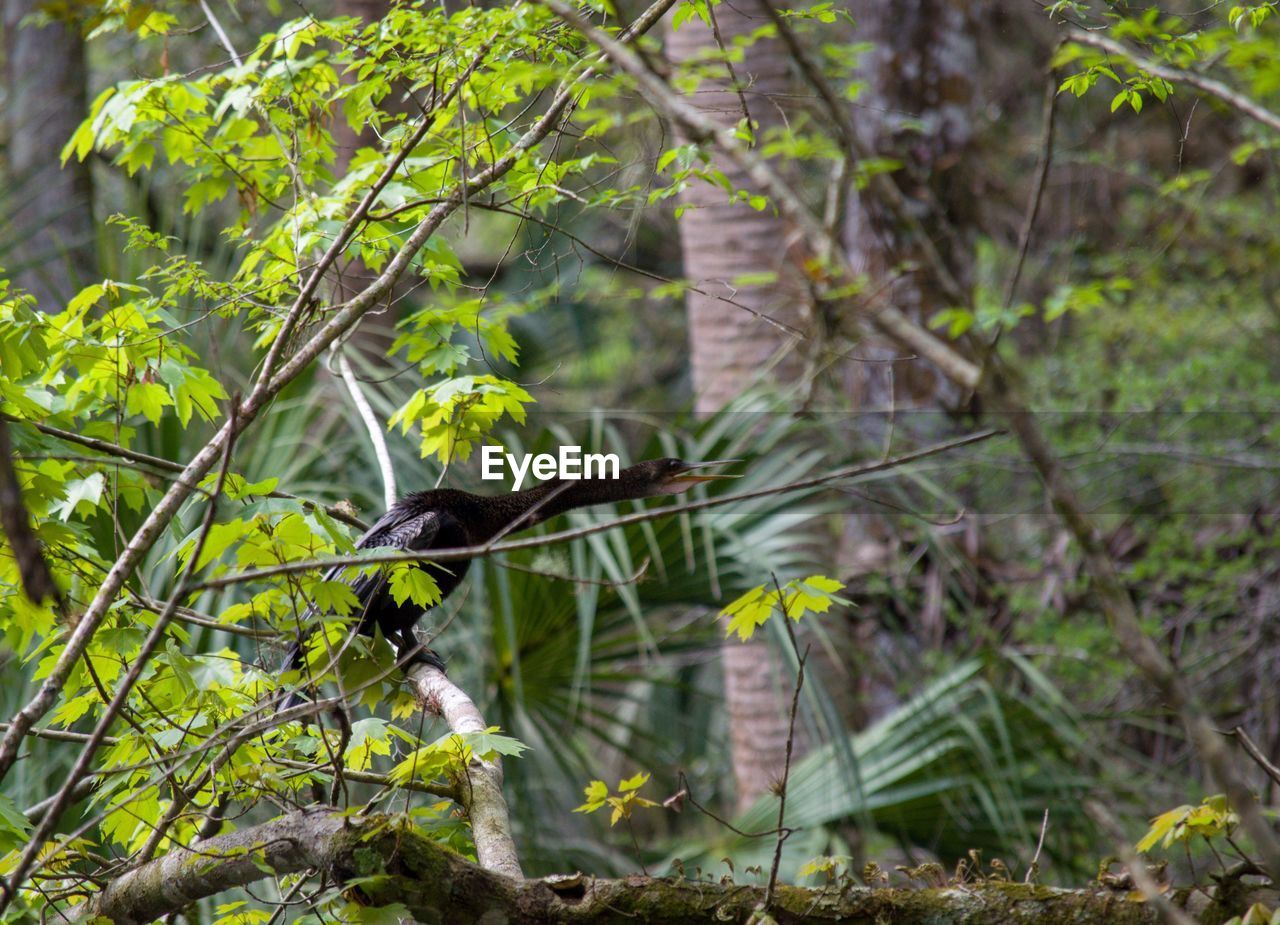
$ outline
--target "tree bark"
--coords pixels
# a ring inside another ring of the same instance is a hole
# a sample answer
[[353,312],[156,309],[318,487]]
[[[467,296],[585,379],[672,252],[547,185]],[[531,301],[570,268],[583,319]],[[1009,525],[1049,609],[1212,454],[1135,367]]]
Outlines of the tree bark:
[[[508,807],[502,790],[503,774],[500,759],[490,760],[475,759],[467,768],[467,780],[459,786],[459,799],[471,824],[478,862],[485,869],[519,879],[523,874],[512,836]],[[472,700],[437,668],[415,664],[407,670],[406,676],[427,711],[443,718],[454,733],[483,733],[489,727]]]
[[[703,414],[718,411],[755,384],[795,383],[804,370],[796,333],[807,327],[810,307],[791,228],[771,207],[757,211],[744,202],[731,203],[723,188],[695,180],[681,195],[686,209],[679,222],[685,276],[698,289],[687,294],[691,366],[696,410]],[[748,807],[781,777],[786,752],[790,680],[778,652],[766,641],[729,639],[721,647],[738,809]],[[706,59],[719,49],[715,30],[695,18],[668,34],[668,55],[677,67],[703,60],[702,68],[714,68],[718,76],[704,78],[688,101],[721,125],[734,125],[744,118],[744,105],[756,127],[756,139],[782,124],[790,88],[790,58],[784,45],[776,38],[756,41],[732,70]],[[727,46],[772,21],[760,0],[745,0],[712,8],[722,42]],[[756,191],[749,175],[733,165],[720,165],[733,189]],[[736,277],[763,272],[776,273],[776,283],[736,286]]]
[[34,296],[41,310],[58,311],[79,288],[98,276],[90,163],[73,158],[61,166],[59,153],[86,115],[86,72],[84,44],[74,24],[58,22],[43,26],[23,25],[23,20],[42,6],[40,0],[3,0],[6,72],[9,95],[6,106],[8,196],[13,200],[7,207],[13,250],[3,258],[17,285]]
[[[103,915],[118,925],[138,925],[178,911],[199,900],[273,876],[316,869],[341,884],[368,877],[350,890],[367,906],[401,903],[416,922],[443,925],[597,923],[696,925],[747,921],[764,900],[764,887],[636,876],[607,881],[579,875],[522,881],[481,868],[388,816],[345,816],[326,806],[291,813],[266,823],[179,849],[117,878],[77,910],[79,922]],[[803,922],[913,925],[944,921],[957,925],[1065,921],[1110,925],[1145,925],[1158,921],[1151,905],[1130,901],[1127,893],[1100,889],[1066,890],[1019,883],[988,882],[932,889],[837,887],[819,890],[780,886],[770,913],[780,925]]]
[[[972,235],[965,230],[971,223],[973,193],[963,165],[973,134],[972,108],[978,64],[969,3],[958,0],[849,0],[848,6],[858,25],[858,38],[873,44],[859,64],[865,87],[858,97],[852,123],[864,148],[903,165],[890,176],[902,193],[903,201],[920,222],[916,229],[904,228],[898,214],[885,203],[877,186],[869,186],[851,199],[846,216],[846,251],[852,271],[868,274],[875,292],[887,285],[886,297],[918,324],[926,324],[932,314],[952,304],[941,281],[935,279],[922,252],[917,229],[929,229],[933,245],[963,289],[971,285]],[[924,360],[892,364],[855,364],[857,406],[881,411],[890,407],[935,409],[958,404],[965,393],[931,364]],[[880,339],[863,350],[886,359],[901,352],[892,344]],[[898,267],[910,264],[919,268],[895,277]],[[948,226],[959,229],[955,235],[941,235],[938,230]]]
[[[967,291],[973,282],[972,185],[964,167],[973,132],[973,105],[978,64],[971,3],[952,0],[846,0],[857,26],[857,39],[873,43],[859,63],[863,86],[849,120],[860,150],[903,164],[884,180],[902,192],[896,208],[885,200],[885,184],[871,184],[851,197],[844,218],[844,246],[850,270],[868,277],[870,290],[880,292],[914,322],[924,327],[934,314],[954,304],[922,249],[931,244],[957,283]],[[842,380],[865,438],[875,443],[887,438],[889,414],[909,412],[909,425],[935,438],[943,429],[942,412],[960,406],[970,394],[925,359],[890,362],[903,354],[898,345],[883,337],[867,337],[859,343],[858,354],[876,361],[845,364]],[[834,638],[843,662],[860,666],[854,686],[837,702],[855,727],[877,719],[897,702],[896,682],[883,659],[858,654],[883,652],[890,639],[876,620],[863,618]],[[893,523],[875,514],[853,514],[845,520],[839,561],[854,576],[892,570],[897,544]],[[907,631],[927,636],[926,629],[918,619]],[[911,228],[903,223],[904,208],[917,220]],[[927,228],[929,241],[920,238]]]

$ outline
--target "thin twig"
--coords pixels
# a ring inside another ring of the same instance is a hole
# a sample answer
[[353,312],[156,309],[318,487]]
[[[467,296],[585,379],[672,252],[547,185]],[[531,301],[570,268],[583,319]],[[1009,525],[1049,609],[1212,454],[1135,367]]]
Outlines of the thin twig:
[[787,829],[773,828],[757,832],[748,832],[740,829],[724,818],[697,801],[692,794],[692,789],[685,773],[680,771],[677,779],[680,786],[676,798],[686,801],[701,813],[727,829],[743,838],[754,839],[778,835],[782,831]]
[[785,814],[790,771],[793,753],[799,701],[805,678],[805,667],[809,651],[808,645],[801,654],[784,594],[776,576],[772,575],[785,628],[794,653],[798,659],[796,680],[791,701],[783,773],[777,790],[779,801],[777,835],[767,888],[763,904],[766,910],[771,906],[781,862],[783,846],[787,838],[792,834],[792,830],[785,827]]
[[1276,131],[1280,131],[1280,115],[1266,108],[1254,100],[1216,80],[1191,71],[1176,68],[1162,64],[1106,36],[1071,27],[1068,31],[1068,37],[1071,42],[1100,49],[1106,52],[1126,59],[1139,69],[1169,82],[1184,84],[1221,101],[1242,114]]
[[[1003,306],[1006,312],[1011,308],[1024,267],[1034,227],[1040,208],[1051,164],[1057,107],[1057,81],[1052,68],[1047,76],[1043,106],[1042,132],[1035,176],[1020,228],[1015,262],[1005,284]],[[999,322],[983,349],[988,355],[997,349],[1004,330],[1004,324]]]
[[[449,784],[429,782],[412,779],[404,781],[392,781],[389,776],[369,771],[359,771],[344,767],[342,774],[347,781],[410,790],[443,798],[458,801],[459,797],[457,788]],[[315,764],[283,758],[272,758],[271,763],[297,770],[311,772],[328,773],[330,766]]]
[[1045,840],[1046,835],[1049,822],[1049,810],[1046,806],[1044,812],[1037,845],[1023,882],[1032,883],[1038,871],[1038,863]]
[[1236,726],[1232,733],[1250,756],[1276,784],[1280,784],[1280,769],[1269,760],[1247,733],[1242,726]]
[[729,50],[724,41],[715,12],[714,4],[708,3],[705,8],[715,43],[724,57],[723,63],[729,76],[729,81],[739,101],[745,130],[752,138],[754,143],[754,130],[746,96],[731,59]]
[[1036,220],[1040,210],[1047,179],[1052,163],[1058,92],[1056,76],[1051,69],[1047,77],[1043,104],[1042,131],[1035,177],[1019,234],[1017,255],[1014,266],[1006,283],[1003,302],[1005,309],[1011,308],[1023,270]]
[[[0,412],[0,419],[29,426],[47,435],[119,458],[174,474],[182,474],[187,468],[179,463],[126,448],[107,441],[82,435],[49,425]],[[368,529],[368,525],[358,518],[351,515],[339,506],[331,506],[284,491],[274,490],[264,494],[268,497],[296,501],[308,510],[321,509],[330,516],[362,531]]]

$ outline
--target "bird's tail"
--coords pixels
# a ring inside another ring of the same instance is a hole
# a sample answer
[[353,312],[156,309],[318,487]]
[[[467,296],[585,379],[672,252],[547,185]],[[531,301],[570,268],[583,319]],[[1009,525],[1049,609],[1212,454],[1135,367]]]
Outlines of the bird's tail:
[[[290,671],[298,671],[303,665],[303,649],[300,641],[295,641],[287,650],[277,672],[278,676]],[[294,690],[289,692],[280,703],[278,711],[286,710],[298,705],[304,701],[304,693],[300,690]]]

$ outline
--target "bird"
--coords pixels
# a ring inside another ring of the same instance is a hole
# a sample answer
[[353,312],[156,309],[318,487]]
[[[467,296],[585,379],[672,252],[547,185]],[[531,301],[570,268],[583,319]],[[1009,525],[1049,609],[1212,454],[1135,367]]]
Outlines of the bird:
[[[417,552],[482,546],[514,532],[525,530],[568,511],[597,504],[682,493],[696,484],[737,476],[700,472],[706,468],[731,464],[740,460],[687,461],[669,457],[642,461],[618,472],[615,478],[549,479],[527,489],[494,495],[480,495],[456,489],[437,489],[408,493],[387,510],[355,544],[357,549],[381,548]],[[356,632],[371,637],[377,630],[398,649],[397,661],[406,665],[416,661],[444,670],[444,664],[435,653],[419,645],[412,631],[426,610],[409,599],[396,603],[385,574],[364,574],[349,583],[358,601]],[[461,585],[469,569],[471,559],[453,559],[439,564],[426,559],[413,565],[430,576],[439,588],[439,605]],[[298,638],[287,651],[278,673],[301,669],[304,659],[304,639]],[[279,709],[287,709],[302,701],[299,691],[288,692]],[[324,580],[337,580],[344,568],[338,565],[325,573]]]

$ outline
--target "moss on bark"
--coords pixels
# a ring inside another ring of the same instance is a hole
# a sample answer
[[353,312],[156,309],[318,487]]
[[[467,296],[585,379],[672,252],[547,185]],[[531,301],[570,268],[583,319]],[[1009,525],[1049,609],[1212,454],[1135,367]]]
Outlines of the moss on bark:
[[[79,911],[84,919],[96,914],[120,923],[148,922],[198,900],[265,877],[260,861],[281,874],[320,868],[340,883],[353,883],[348,895],[368,905],[402,904],[424,925],[718,925],[747,922],[765,899],[762,887],[635,876],[613,880],[578,877],[549,880],[519,880],[484,869],[395,820],[383,816],[347,817],[322,808],[289,814],[271,822],[202,843],[195,854],[181,849],[121,877]],[[1018,883],[987,883],[934,889],[779,887],[769,913],[779,925],[1009,925],[1148,925],[1157,921],[1153,909],[1126,894],[1102,889],[1066,890]]]

